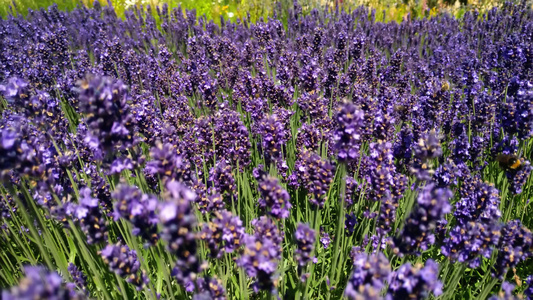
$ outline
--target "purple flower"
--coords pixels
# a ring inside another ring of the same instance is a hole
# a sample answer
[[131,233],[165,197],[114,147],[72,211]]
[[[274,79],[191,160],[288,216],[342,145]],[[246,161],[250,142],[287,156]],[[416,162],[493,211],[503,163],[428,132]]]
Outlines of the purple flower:
[[500,204],[499,191],[491,184],[482,182],[480,178],[468,176],[464,179],[460,189],[461,199],[455,204],[456,208],[454,215],[457,221],[461,224],[472,221],[478,221],[482,223],[491,221],[500,217],[501,213],[498,208]]
[[255,291],[263,290],[268,291],[273,291],[277,285],[277,279],[275,274],[278,264],[278,260],[280,256],[279,248],[274,246],[272,240],[254,235],[245,234],[243,241],[245,246],[242,256],[237,260],[237,264],[246,271],[247,275],[256,279],[253,286]]
[[373,131],[372,136],[379,140],[390,140],[395,132],[395,128],[394,126],[396,121],[394,117],[387,112],[378,111],[375,117],[374,115]]
[[150,243],[154,244],[158,241],[159,237],[157,229],[158,218],[156,212],[158,201],[156,197],[151,195],[143,194],[139,188],[122,184],[117,187],[112,197],[118,200],[115,204],[115,220],[122,218],[127,220],[132,223],[133,228],[132,233],[137,236],[140,236],[144,239],[150,241]]
[[368,164],[368,170],[365,177],[369,185],[367,192],[370,199],[377,201],[382,200],[390,190],[392,185],[394,185],[393,176],[395,169],[393,162],[393,157],[391,149],[393,144],[380,140],[376,143],[370,143],[369,150],[369,157],[367,158]]
[[326,249],[329,247],[329,246],[331,242],[331,239],[329,235],[325,230],[321,229],[320,234],[320,242],[325,250]]
[[411,161],[413,154],[413,147],[415,143],[413,133],[411,128],[407,126],[402,126],[401,131],[397,134],[396,141],[393,147],[393,153],[395,158],[401,161],[404,165],[408,165]]
[[280,219],[284,219],[289,217],[289,213],[291,208],[290,197],[287,191],[283,189],[276,178],[268,176],[258,181],[258,187],[261,197],[258,201],[260,207],[267,210],[268,214],[276,218]]
[[214,117],[214,130],[216,142],[217,156],[229,160],[232,164],[237,165],[242,168],[250,163],[250,152],[251,146],[248,129],[241,120],[241,116],[236,112],[225,108],[224,110],[217,112]]
[[294,174],[296,177],[299,184],[303,184],[304,188],[311,194],[310,200],[311,204],[321,207],[324,205],[326,195],[333,180],[334,174],[334,166],[327,161],[322,159],[318,154],[304,150],[297,161],[296,161]]
[[194,294],[192,298],[194,300],[212,300],[213,298],[211,294],[207,291],[202,291],[204,292],[196,293]]
[[4,112],[0,126],[0,180],[7,180],[11,171],[19,176],[26,175],[37,177],[44,176],[43,172],[44,164],[40,164],[39,154],[42,153],[39,146],[42,142],[37,134],[36,130],[25,117],[18,115],[8,115]]
[[476,268],[480,266],[481,262],[481,257],[490,258],[494,248],[497,244],[500,238],[500,227],[494,224],[479,222],[469,222],[450,229],[449,238],[447,238],[443,241],[443,245],[441,249],[442,253],[453,261],[468,263],[471,268]]
[[296,246],[295,257],[296,260],[300,266],[305,266],[311,259],[311,255],[314,249],[314,244],[316,239],[316,235],[315,231],[305,224],[299,223],[296,229],[294,236],[296,242]]
[[357,220],[357,215],[356,217],[355,213],[352,212],[350,213],[346,213],[345,216],[345,229],[346,235],[350,236],[354,233],[356,224],[358,223]]
[[308,63],[304,64],[299,77],[299,83],[302,91],[307,92],[313,94],[318,92],[319,77],[320,68],[316,59],[311,59]]
[[288,134],[278,116],[274,114],[275,115],[266,116],[259,122],[258,126],[257,133],[261,138],[261,147],[265,157],[267,163],[283,159],[282,152],[283,147],[286,143]]
[[113,208],[111,193],[109,190],[109,186],[108,182],[104,179],[98,171],[95,165],[85,165],[84,174],[90,178],[91,189],[94,193],[96,198],[98,198],[100,206],[101,206],[105,214],[109,216]]
[[27,103],[29,99],[29,86],[28,82],[20,78],[15,77],[11,77],[6,84],[0,85],[0,93],[2,93],[5,98],[13,107],[18,108],[23,108],[27,107]]
[[298,130],[297,140],[296,145],[299,147],[295,150],[299,151],[305,148],[307,150],[316,152],[318,149],[321,143],[325,140],[327,136],[325,131],[321,130],[319,123],[317,122],[312,124],[304,123]]
[[111,175],[120,174],[122,171],[127,170],[131,170],[134,168],[134,164],[130,158],[117,158],[111,163],[109,173],[108,171],[107,175]]
[[198,279],[199,293],[194,295],[192,299],[199,300],[203,299],[208,300],[227,300],[226,293],[221,280],[215,277],[207,277]]
[[495,128],[495,132],[493,132],[494,138],[497,140],[499,137],[500,141],[494,144],[490,151],[490,152],[493,157],[497,157],[499,154],[510,155],[518,152],[519,140],[514,135],[513,137],[505,136],[502,137],[499,128]]
[[[298,107],[303,111],[309,121],[313,121],[318,122],[319,120],[327,117],[329,101],[329,99],[325,97],[321,97],[316,93],[312,94],[304,93],[297,100]],[[310,130],[319,130],[314,126],[311,127],[308,123],[304,123],[301,129],[308,134],[314,135],[316,136],[321,134],[318,132],[313,132]],[[305,147],[316,146],[311,143]],[[311,142],[313,140],[306,139],[307,142]]]
[[1,299],[78,299],[87,299],[83,294],[76,293],[73,286],[64,283],[62,278],[55,272],[51,272],[40,266],[25,266],[24,271],[26,276],[21,280],[18,286],[14,286],[9,290],[3,290],[1,294]]
[[177,257],[177,261],[172,273],[181,285],[185,286],[193,284],[198,275],[202,270],[202,264],[197,255],[197,249],[196,234],[194,231],[197,221],[192,208],[192,204],[196,197],[195,193],[182,184],[176,181],[169,181],[166,185],[167,192],[165,196],[166,201],[160,204],[159,209],[159,214],[160,222],[163,227],[161,235],[167,243],[168,250]]
[[347,207],[351,207],[355,202],[357,200],[359,200],[359,198],[362,186],[353,178],[348,176],[345,178],[346,186],[346,191],[345,204]]
[[513,268],[533,255],[533,235],[529,229],[522,225],[519,220],[513,220],[504,225],[501,229],[501,237],[497,246],[498,254],[493,270],[494,274],[500,277],[504,276],[509,269]]
[[135,250],[130,250],[127,245],[122,245],[120,242],[114,245],[110,244],[100,251],[100,254],[105,262],[113,272],[126,279],[126,281],[135,285],[139,290],[145,283],[146,285],[148,279],[140,270],[140,263]]
[[391,194],[387,191],[385,195],[381,201],[381,204],[379,209],[380,211],[378,215],[377,226],[376,230],[379,236],[383,237],[387,235],[392,229],[394,225],[396,218],[396,210],[398,206],[398,202],[394,201],[394,198],[389,195]]
[[193,125],[194,121],[194,117],[188,104],[188,99],[184,96],[180,96],[176,98],[164,98],[161,100],[162,104],[165,108],[163,115],[163,119],[174,126],[179,134],[183,134]]
[[434,172],[431,168],[430,161],[441,156],[443,152],[442,153],[442,148],[440,143],[440,139],[436,132],[432,130],[419,139],[418,143],[414,145],[414,149],[415,159],[411,168],[411,172],[416,176],[418,180],[423,181],[430,180]]
[[354,257],[353,266],[353,272],[349,280],[346,288],[344,294],[348,299],[381,299],[380,294],[381,289],[385,286],[385,281],[387,281],[391,273],[391,267],[389,262],[383,253],[379,252],[375,254],[359,253]]
[[193,189],[197,195],[196,200],[197,205],[201,213],[204,214],[214,211],[221,210],[225,208],[225,204],[221,195],[212,187],[208,188],[200,181],[196,180],[193,185]]
[[232,173],[232,169],[231,165],[227,164],[223,159],[222,161],[218,162],[216,166],[212,168],[209,173],[209,181],[212,182],[213,186],[216,190],[219,193],[225,197],[232,198],[235,196],[236,187],[235,180]]
[[335,119],[335,129],[333,136],[334,147],[340,161],[344,161],[355,160],[359,158],[359,151],[361,136],[361,129],[363,126],[364,115],[363,111],[358,109],[353,103],[345,103],[339,107]]
[[260,218],[252,220],[251,223],[254,229],[254,235],[260,237],[271,240],[274,247],[277,247],[277,252],[279,255],[278,259],[281,259],[282,249],[282,244],[284,236],[284,232],[280,230],[276,224],[272,219],[265,216],[261,216]]
[[218,86],[217,79],[213,80],[208,76],[204,76],[202,80],[200,81],[199,90],[201,95],[203,99],[202,105],[203,105],[212,109],[216,108],[218,101],[217,96],[216,98],[216,93],[218,89],[217,84]]
[[442,292],[443,284],[438,279],[439,268],[436,262],[431,259],[428,259],[425,266],[419,265],[413,266],[409,263],[404,264],[396,271],[391,274],[389,281],[389,287],[385,299],[389,300],[402,299],[426,299],[431,292],[435,296],[439,296]]
[[17,208],[16,203],[12,196],[8,194],[4,195],[6,196],[2,195],[0,197],[0,219],[4,220],[4,224],[6,224],[5,222],[10,219],[11,219],[13,213],[17,212]]
[[417,158],[423,161],[440,157],[442,154],[442,150],[439,137],[436,132],[433,130],[423,136],[425,137],[420,139],[414,148],[414,153]]
[[208,248],[210,249],[210,253],[213,258],[219,258],[222,256],[222,252],[231,253],[241,246],[242,239],[245,233],[245,229],[242,224],[242,222],[238,216],[233,216],[231,212],[224,210],[214,212],[214,219],[208,223],[203,225],[202,230],[199,236],[202,240],[207,241]]
[[131,146],[134,142],[132,116],[129,112],[127,86],[120,81],[113,80],[112,78],[100,76],[89,76],[80,82],[77,91],[79,95],[79,108],[81,113],[85,114],[89,132],[86,138],[86,142],[93,148],[101,149],[105,155],[110,151],[114,151],[116,148],[125,149]]
[[443,187],[448,187],[452,185],[457,185],[458,179],[463,176],[461,170],[461,166],[467,167],[463,164],[457,165],[451,161],[449,161],[441,165],[436,169],[433,176],[433,180],[438,186]]
[[193,168],[189,161],[177,154],[177,147],[168,143],[162,144],[156,142],[156,146],[151,149],[150,154],[152,160],[146,163],[146,171],[150,174],[157,174],[164,179],[172,179],[187,182],[192,182],[194,177],[193,172]]
[[454,132],[455,138],[451,141],[450,145],[453,150],[452,155],[453,160],[458,164],[460,163],[464,163],[470,160],[470,149],[471,145],[470,144],[466,125],[462,123],[455,123],[454,126]]
[[86,294],[87,294],[87,289],[86,280],[87,278],[83,272],[77,268],[77,266],[72,263],[69,263],[68,270],[68,271],[77,287],[81,290]]
[[394,243],[401,253],[416,253],[419,248],[426,249],[433,243],[435,238],[433,232],[436,227],[437,221],[443,219],[444,215],[451,211],[451,207],[448,201],[453,195],[452,191],[447,188],[439,188],[433,183],[428,183],[419,193],[417,202],[409,216],[403,229],[399,235],[394,238]]
[[70,210],[74,218],[80,225],[87,238],[87,242],[90,244],[100,243],[107,240],[107,231],[106,222],[99,206],[99,200],[93,197],[92,194],[91,189],[87,188],[82,188],[80,191],[79,205],[74,204]]
[[507,93],[506,101],[501,104],[501,120],[503,129],[510,135],[517,134],[519,139],[525,140],[533,136],[533,83],[521,81],[515,77],[511,79]]

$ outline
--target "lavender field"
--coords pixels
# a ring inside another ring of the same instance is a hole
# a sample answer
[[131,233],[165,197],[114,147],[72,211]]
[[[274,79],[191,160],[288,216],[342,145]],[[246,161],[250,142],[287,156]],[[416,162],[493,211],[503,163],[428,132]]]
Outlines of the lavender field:
[[353,11],[315,9],[306,15],[296,2],[289,8],[278,6],[266,22],[210,20],[179,8],[130,8],[121,19],[111,6],[80,7],[67,13],[55,7],[0,19],[0,274],[1,299],[387,299],[533,299],[533,190],[530,161],[533,155],[533,11],[524,4],[507,3],[482,14],[470,10],[460,20],[444,13],[427,19],[406,18],[401,24],[376,22],[376,12],[362,6]]

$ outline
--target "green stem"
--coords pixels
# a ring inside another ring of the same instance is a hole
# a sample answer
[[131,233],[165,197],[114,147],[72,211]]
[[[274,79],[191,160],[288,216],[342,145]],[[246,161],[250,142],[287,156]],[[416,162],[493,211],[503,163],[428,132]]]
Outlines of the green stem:
[[[332,280],[332,285],[336,287],[338,283],[337,280],[339,278],[342,271],[337,269],[337,262],[340,256],[339,249],[339,245],[341,245],[341,240],[344,236],[344,210],[346,183],[344,178],[346,171],[346,164],[342,161],[339,166],[340,170],[339,176],[340,184],[340,191],[339,191],[341,199],[340,203],[338,207],[337,218],[337,232],[335,238],[335,245],[334,249],[333,262],[331,266],[330,273],[330,280]],[[331,296],[331,291],[326,298],[329,300]]]

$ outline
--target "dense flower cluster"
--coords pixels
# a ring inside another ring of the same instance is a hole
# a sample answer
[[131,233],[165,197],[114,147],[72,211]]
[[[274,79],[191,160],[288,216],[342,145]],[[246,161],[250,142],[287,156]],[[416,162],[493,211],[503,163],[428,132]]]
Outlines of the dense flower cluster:
[[314,246],[316,239],[316,232],[306,224],[298,224],[294,236],[296,243],[295,259],[301,267],[305,265],[312,259],[311,255],[314,250]]
[[359,144],[362,137],[362,131],[364,116],[364,112],[356,107],[353,103],[344,103],[339,109],[335,117],[336,128],[333,134],[333,139],[338,157],[341,161],[354,160],[359,159]]
[[215,115],[214,126],[217,147],[220,147],[218,154],[222,158],[231,160],[234,165],[245,166],[250,163],[250,150],[251,146],[248,128],[244,124],[240,118],[240,115],[236,112],[229,110],[223,110]]
[[224,209],[225,205],[223,197],[212,187],[208,188],[200,181],[195,181],[192,187],[196,194],[196,201],[198,208],[202,214],[206,214],[208,212],[220,210]]
[[158,201],[156,197],[142,193],[139,188],[133,186],[123,185],[119,185],[113,194],[113,197],[118,201],[115,205],[115,220],[122,218],[131,222],[133,227],[132,234],[140,236],[144,239],[149,241],[154,244],[156,243],[159,237],[157,230],[158,216],[157,218],[156,211]]
[[231,212],[224,210],[215,212],[214,213],[215,218],[207,224],[204,224],[200,235],[201,239],[206,241],[212,257],[221,258],[222,252],[231,253],[240,247],[245,231],[241,221],[238,216],[233,216]]
[[367,197],[375,201],[379,201],[385,198],[388,191],[390,191],[391,187],[394,183],[393,178],[393,173],[395,170],[392,160],[393,158],[391,149],[392,145],[390,143],[380,140],[376,143],[371,143],[369,146],[369,151],[370,157],[366,160],[369,162],[368,171],[364,179],[368,182],[368,195]]
[[413,145],[413,150],[415,159],[411,168],[411,172],[417,177],[417,179],[422,181],[426,180],[430,180],[434,172],[431,168],[431,160],[440,157],[442,154],[442,149],[439,138],[435,131],[432,130],[428,133],[424,134],[424,137],[421,137],[417,143]]
[[278,259],[282,258],[281,257],[282,251],[282,244],[284,236],[284,232],[280,230],[274,221],[266,216],[262,216],[261,218],[255,219],[250,222],[253,227],[255,235],[268,239],[272,241],[272,246],[277,248],[278,254]]
[[138,259],[137,252],[134,250],[130,250],[127,245],[122,245],[120,242],[114,245],[112,244],[108,245],[99,252],[105,262],[113,272],[124,278],[129,282],[135,285],[139,288],[146,283],[147,278],[140,271],[140,263]]
[[349,299],[381,299],[380,295],[380,291],[385,287],[385,283],[389,278],[391,274],[391,267],[388,259],[380,252],[376,254],[359,253],[354,259],[353,264],[353,272],[349,280],[345,292],[345,296]]
[[497,244],[500,238],[500,229],[498,225],[471,221],[456,227],[450,230],[449,237],[443,241],[442,252],[445,255],[455,261],[463,262],[467,262],[471,268],[475,268],[479,267],[481,262],[481,257],[490,258],[493,251],[493,247]]
[[73,211],[72,213],[73,217],[79,222],[82,229],[86,235],[88,244],[105,242],[107,238],[107,234],[106,222],[99,206],[99,200],[93,197],[90,188],[83,188],[80,192],[80,204],[74,204],[69,208]]
[[394,243],[401,253],[412,253],[418,251],[419,248],[426,250],[429,246],[435,242],[434,231],[438,221],[442,219],[446,213],[451,212],[451,207],[448,201],[453,195],[452,191],[446,188],[439,188],[433,183],[428,183],[420,192],[418,196],[417,203],[407,220],[402,232],[395,238]]
[[234,177],[232,173],[232,167],[224,161],[220,161],[217,165],[210,170],[209,176],[209,180],[212,182],[213,186],[218,193],[224,196],[229,198],[233,197],[236,190],[236,186]]
[[35,135],[35,130],[24,116],[16,115],[5,115],[1,121],[0,142],[0,154],[2,155],[0,159],[0,179],[5,180],[9,179],[13,174],[10,173],[38,176],[42,173],[43,166],[39,166],[40,158],[36,148],[39,143],[38,136]]
[[177,257],[176,265],[172,272],[180,284],[190,287],[192,283],[196,280],[197,274],[201,272],[201,262],[196,254],[198,246],[194,229],[197,223],[197,221],[192,209],[192,204],[196,197],[195,193],[182,184],[176,181],[169,181],[166,186],[168,193],[166,202],[160,204],[159,211],[159,218],[163,228],[161,236],[168,244],[168,250]]
[[503,276],[510,268],[513,268],[521,262],[531,257],[533,248],[533,234],[529,229],[523,226],[519,220],[513,220],[504,225],[501,230],[501,237],[497,246],[499,251],[494,268],[494,273],[499,276]]
[[287,135],[285,131],[284,127],[277,115],[270,115],[272,116],[267,116],[258,124],[258,128],[257,133],[262,138],[261,147],[267,161],[274,161],[279,160],[282,156],[282,152],[283,146],[287,139]]
[[500,217],[501,213],[499,210],[500,199],[499,198],[499,191],[492,185],[482,182],[478,177],[465,177],[460,190],[461,199],[455,204],[456,208],[454,212],[454,215],[459,224],[463,224],[470,221],[489,222]]
[[[268,19],[251,17],[219,1],[212,6],[222,17],[214,21],[181,7],[133,5],[122,13],[99,2],[62,11],[56,6],[25,13],[15,6],[0,25],[0,287],[14,285],[24,275],[23,265],[29,262],[53,268],[71,284],[65,285],[57,274],[30,268],[19,286],[3,293],[3,298],[76,298],[73,287],[95,298],[260,299],[273,297],[307,299],[419,299],[438,296],[445,289],[447,298],[489,297],[502,285],[498,298],[532,294],[530,261],[533,257],[531,163],[533,131],[533,12],[526,2],[504,3],[483,13],[461,9],[461,18],[433,10],[424,15],[406,15],[401,22],[380,22],[390,15],[362,7],[354,8],[335,0],[320,8],[296,1],[274,1]],[[506,281],[516,281],[516,292]]]
[[84,295],[77,293],[72,285],[65,284],[59,274],[47,271],[44,267],[38,266],[27,266],[23,269],[26,275],[20,282],[18,286],[14,286],[9,290],[3,290],[1,295],[3,299],[67,299],[77,300],[78,299],[87,299]]
[[435,296],[442,294],[442,284],[438,279],[438,274],[439,270],[436,262],[430,259],[426,261],[425,266],[413,266],[409,263],[403,265],[397,270],[392,273],[389,283],[386,299],[423,299],[427,298],[429,293],[431,293]]
[[75,264],[71,263],[69,263],[68,270],[71,277],[72,277],[74,282],[78,288],[86,293],[87,293],[87,288],[86,284],[87,278],[83,272],[79,270]]
[[124,149],[132,145],[134,141],[132,117],[129,113],[127,86],[122,81],[116,81],[109,77],[93,76],[83,79],[79,84],[78,92],[79,94],[79,111],[86,116],[86,123],[88,127],[88,133],[84,140],[87,145],[93,149],[102,152],[95,152],[102,158],[115,149]]
[[259,206],[268,211],[269,214],[276,218],[280,218],[284,219],[289,217],[289,213],[291,208],[290,197],[286,190],[281,187],[277,179],[272,177],[267,177],[258,182],[258,186],[261,197],[258,201]]
[[271,239],[265,238],[258,235],[250,235],[246,234],[243,240],[243,244],[245,245],[244,251],[240,258],[238,259],[237,264],[245,270],[248,276],[255,277],[254,288],[255,291],[262,290],[273,291],[277,284],[277,277],[275,274],[277,268],[279,256],[280,256],[279,249]]
[[198,300],[203,299],[208,300],[225,300],[227,299],[225,290],[220,279],[207,277],[207,278],[198,278],[198,284],[200,292],[192,297]]
[[310,194],[309,202],[314,205],[320,207],[324,205],[326,195],[333,180],[333,176],[334,166],[327,161],[321,158],[318,154],[307,151],[303,151],[295,166],[295,170],[292,176],[297,178],[297,182],[292,183],[295,185],[301,184]]
[[168,143],[164,144],[158,143],[151,150],[150,156],[153,159],[147,163],[145,169],[148,174],[157,175],[164,179],[169,178],[169,179],[178,180],[189,182],[193,181],[192,168],[191,163],[178,155],[176,148],[174,145]]

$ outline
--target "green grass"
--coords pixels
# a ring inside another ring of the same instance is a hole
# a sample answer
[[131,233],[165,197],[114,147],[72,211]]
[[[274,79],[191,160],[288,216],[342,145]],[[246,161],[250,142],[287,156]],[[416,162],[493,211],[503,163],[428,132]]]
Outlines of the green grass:
[[[362,5],[376,9],[376,21],[393,21],[400,22],[409,15],[413,18],[417,18],[433,16],[440,12],[448,12],[460,18],[467,11],[473,9],[483,11],[502,4],[503,1],[488,0],[472,1],[466,4],[451,0],[427,0],[422,1],[410,0],[399,1],[389,0],[364,0],[360,1],[354,0],[335,1],[331,0],[313,0],[305,1],[299,0],[305,14],[315,8],[328,7],[333,9],[337,5],[345,9],[350,10]],[[292,5],[292,0],[243,0],[239,1],[227,0],[186,0],[182,1],[174,0],[109,0],[115,9],[118,16],[123,16],[126,9],[134,5],[143,6],[160,7],[165,3],[171,8],[180,6],[186,9],[195,9],[198,16],[205,15],[208,20],[214,20],[217,24],[221,17],[233,20],[239,18],[244,19],[248,14],[253,22],[260,20],[267,20],[275,5],[279,2],[284,8]],[[60,10],[69,11],[81,4],[92,8],[94,2],[87,0],[74,1],[64,0],[0,0],[0,16],[5,17],[11,13],[11,7],[14,3],[15,13],[26,15],[29,9],[36,10],[56,4]],[[97,0],[103,5],[109,5],[106,0]]]

